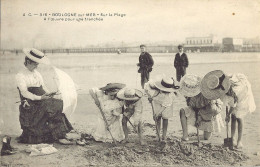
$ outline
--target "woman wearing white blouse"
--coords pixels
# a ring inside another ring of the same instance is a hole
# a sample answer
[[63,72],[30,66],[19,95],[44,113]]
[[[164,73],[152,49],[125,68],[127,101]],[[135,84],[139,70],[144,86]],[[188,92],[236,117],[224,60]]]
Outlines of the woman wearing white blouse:
[[38,50],[31,48],[33,49],[24,49],[23,51],[26,55],[24,64],[25,68],[19,72],[16,76],[17,85],[20,95],[22,101],[20,107],[19,106],[20,114],[19,119],[23,132],[19,139],[20,142],[33,144],[58,141],[63,144],[71,144],[64,139],[66,134],[73,129],[70,123],[66,117],[62,112],[63,108],[63,101],[58,99],[53,98],[53,93],[49,92],[44,83],[41,75],[36,69],[39,63],[48,64],[50,63],[43,53]]

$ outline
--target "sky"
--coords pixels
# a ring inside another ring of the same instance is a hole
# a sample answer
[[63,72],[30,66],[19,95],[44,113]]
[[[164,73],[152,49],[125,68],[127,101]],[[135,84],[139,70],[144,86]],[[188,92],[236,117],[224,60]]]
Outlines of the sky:
[[[219,38],[225,37],[244,38],[252,38],[260,36],[260,0],[252,0],[250,1],[238,0],[141,0],[59,0],[1,0],[1,49],[20,49],[25,47],[48,48],[67,48],[93,46],[102,44],[121,43],[142,43],[149,42],[153,43],[163,41],[173,41],[184,42],[186,37],[205,37],[211,34]],[[52,18],[68,18],[66,17],[53,17],[52,13],[72,13],[83,14],[90,13],[101,14],[101,13],[114,15],[114,13],[124,14],[124,17],[116,16],[98,16],[98,18],[103,18],[103,21],[52,21],[48,20]],[[36,16],[28,16],[29,13],[33,14],[48,13],[46,21],[44,17]]]

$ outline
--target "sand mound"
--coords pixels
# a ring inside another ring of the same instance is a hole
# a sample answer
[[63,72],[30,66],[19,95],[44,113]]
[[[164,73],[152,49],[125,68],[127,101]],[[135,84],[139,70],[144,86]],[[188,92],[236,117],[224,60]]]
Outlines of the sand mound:
[[133,165],[133,166],[138,165],[169,165],[198,165],[202,166],[209,165],[237,165],[243,161],[247,160],[249,158],[241,152],[233,150],[230,150],[221,146],[209,144],[202,144],[202,147],[198,147],[196,143],[184,143],[176,139],[170,139],[166,145],[161,145],[155,141],[153,137],[149,137],[149,145],[145,146],[141,146],[135,143],[129,143],[124,146],[123,145],[117,146],[108,145],[99,149],[94,150],[94,149],[87,150],[85,153],[85,157],[94,165]]
[[[226,148],[221,145],[216,145],[209,143],[201,143],[199,148],[197,142],[190,143],[186,143],[175,137],[167,138],[167,144],[162,144],[157,141],[156,140],[155,136],[146,135],[145,140],[148,144],[145,146],[141,146],[138,142],[138,136],[135,134],[130,134],[130,143],[125,144],[118,144],[115,147],[113,144],[103,143],[99,143],[92,141],[91,146],[98,144],[98,147],[92,147],[84,152],[85,157],[92,165],[105,166],[111,165],[114,166],[118,165],[123,166],[141,166],[145,165],[152,166],[171,165],[169,166],[178,165],[194,165],[198,166],[219,165],[238,165],[250,158],[242,152],[235,150],[230,150]],[[147,124],[145,126],[145,130],[150,130],[154,127]]]

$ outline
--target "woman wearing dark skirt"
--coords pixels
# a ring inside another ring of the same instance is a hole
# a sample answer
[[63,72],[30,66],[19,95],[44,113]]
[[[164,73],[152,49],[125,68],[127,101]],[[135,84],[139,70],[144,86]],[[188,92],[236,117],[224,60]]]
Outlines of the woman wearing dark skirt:
[[41,75],[36,69],[39,63],[45,64],[49,64],[49,62],[42,52],[32,48],[33,49],[24,49],[23,51],[26,55],[24,64],[25,68],[16,75],[16,79],[18,88],[20,95],[21,100],[21,104],[19,107],[20,114],[19,118],[23,134],[19,137],[19,141],[23,143],[35,144],[42,143],[49,143],[53,142],[58,141],[62,144],[72,144],[65,139],[66,133],[70,132],[73,129],[70,123],[66,117],[64,113],[62,113],[63,109],[63,100],[53,98],[53,93],[49,92],[44,83]]

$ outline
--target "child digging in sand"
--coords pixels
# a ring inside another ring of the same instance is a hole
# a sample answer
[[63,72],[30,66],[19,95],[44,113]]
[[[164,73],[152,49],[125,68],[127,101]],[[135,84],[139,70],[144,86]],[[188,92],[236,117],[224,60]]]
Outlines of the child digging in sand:
[[140,143],[141,145],[145,145],[146,144],[143,139],[143,128],[142,117],[143,107],[141,98],[143,95],[143,94],[140,90],[129,88],[124,88],[117,93],[117,97],[122,100],[123,100],[124,105],[123,108],[123,115],[122,124],[125,137],[125,139],[121,142],[124,143],[130,142],[129,141],[128,132],[127,123],[130,119],[132,117],[134,121],[134,125],[135,130],[137,129],[138,134]]
[[165,143],[166,141],[166,137],[168,125],[168,119],[172,117],[173,115],[173,100],[175,99],[175,95],[174,92],[176,92],[179,87],[180,86],[175,86],[174,80],[173,79],[168,77],[165,77],[159,81],[153,82],[152,81],[148,82],[145,86],[145,91],[149,94],[149,98],[148,99],[153,106],[154,108],[154,113],[153,117],[156,123],[157,128],[158,130],[157,135],[160,135],[161,121],[162,119],[163,129],[162,127],[163,132],[162,137],[162,142]]
[[[221,94],[218,94],[219,92],[220,91],[214,92],[219,89],[214,89],[213,93],[212,91],[207,91],[206,95],[209,95],[207,99],[202,93],[201,90],[204,89],[208,89],[207,85],[204,84],[205,80],[205,78],[202,79],[204,80],[202,83],[200,77],[193,75],[186,75],[181,79],[180,86],[181,84],[180,92],[186,99],[187,103],[187,107],[181,109],[180,112],[180,118],[183,131],[183,135],[182,139],[183,141],[187,141],[189,140],[188,135],[188,125],[196,126],[199,130],[203,130],[204,132],[204,139],[206,140],[210,139],[211,135],[215,131],[214,126],[214,121],[216,121],[216,115],[220,114],[222,104],[223,104],[219,97],[222,94],[226,92],[221,91]],[[225,82],[227,81],[226,79]]]
[[228,122],[230,121],[230,113],[231,115],[231,134],[232,142],[235,143],[234,141],[234,137],[236,129],[236,123],[238,123],[238,135],[236,148],[241,149],[243,146],[242,142],[243,124],[243,118],[249,113],[254,112],[256,107],[251,88],[251,85],[244,74],[234,74],[230,76],[230,78],[231,86],[229,90],[226,94],[226,95],[222,97],[224,104],[229,107],[229,110],[228,115],[225,120]]

